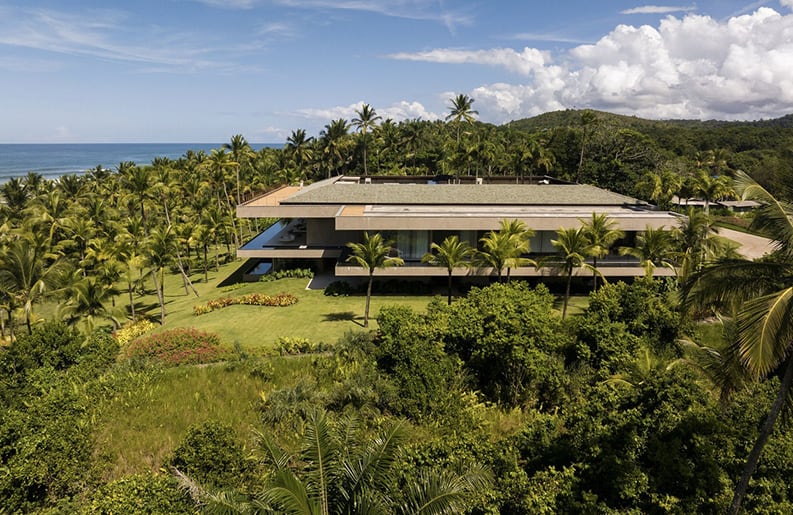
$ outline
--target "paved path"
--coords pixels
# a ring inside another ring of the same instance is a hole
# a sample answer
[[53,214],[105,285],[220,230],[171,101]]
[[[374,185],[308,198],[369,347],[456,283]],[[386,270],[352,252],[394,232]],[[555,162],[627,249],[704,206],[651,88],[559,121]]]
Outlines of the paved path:
[[759,258],[773,250],[773,248],[769,239],[725,228],[718,228],[718,235],[725,237],[734,241],[741,245],[738,251],[745,257],[749,259],[754,259]]

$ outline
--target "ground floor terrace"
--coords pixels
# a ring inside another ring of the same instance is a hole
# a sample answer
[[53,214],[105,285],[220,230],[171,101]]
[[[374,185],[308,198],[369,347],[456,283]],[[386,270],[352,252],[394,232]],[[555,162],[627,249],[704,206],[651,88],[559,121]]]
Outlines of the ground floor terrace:
[[[368,272],[362,268],[347,262],[350,251],[347,243],[362,241],[364,231],[335,231],[321,220],[305,220],[300,218],[278,221],[241,247],[238,251],[238,257],[258,259],[264,263],[272,263],[272,268],[293,267],[309,267],[319,272],[330,273],[338,277],[350,277],[365,276]],[[424,277],[447,276],[446,269],[422,263],[421,258],[431,250],[432,243],[439,243],[449,236],[455,235],[475,249],[481,248],[480,240],[489,232],[484,230],[392,230],[378,230],[391,245],[391,256],[403,258],[404,266],[379,269],[374,274],[383,277]],[[630,277],[644,275],[644,270],[635,257],[619,255],[619,248],[633,246],[637,232],[631,231],[613,245],[606,256],[597,259],[597,264],[591,257],[588,262],[596,266],[604,277]],[[530,253],[523,256],[539,263],[554,256],[557,252],[551,241],[558,236],[555,230],[537,230],[530,240]],[[537,267],[532,265],[510,269],[510,275],[517,277],[536,277],[556,274],[553,265]],[[487,267],[458,268],[452,273],[456,276],[497,275],[498,271]],[[659,267],[653,272],[657,276],[673,275],[674,271],[665,267]],[[581,268],[575,271],[576,275],[591,275],[590,271]]]

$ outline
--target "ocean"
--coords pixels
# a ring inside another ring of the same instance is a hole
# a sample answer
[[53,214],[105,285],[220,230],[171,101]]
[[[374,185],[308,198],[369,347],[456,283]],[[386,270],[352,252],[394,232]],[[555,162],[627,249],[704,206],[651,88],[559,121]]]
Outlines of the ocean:
[[[29,172],[36,172],[48,179],[55,179],[65,174],[82,173],[99,165],[105,168],[113,169],[121,162],[132,161],[140,165],[150,164],[155,157],[179,158],[189,150],[209,152],[222,147],[222,143],[215,144],[201,143],[108,143],[106,144],[0,144],[0,183],[4,183],[11,178],[25,175]],[[282,147],[278,144],[251,144],[255,151],[265,147]]]

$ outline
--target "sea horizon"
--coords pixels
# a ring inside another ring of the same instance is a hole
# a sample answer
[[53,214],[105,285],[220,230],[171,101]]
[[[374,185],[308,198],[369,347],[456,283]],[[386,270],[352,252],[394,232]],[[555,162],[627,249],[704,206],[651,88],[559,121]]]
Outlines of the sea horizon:
[[[198,152],[202,150],[208,153],[213,149],[221,148],[224,143],[218,143],[0,143],[0,183],[6,182],[12,178],[26,175],[31,172],[39,174],[48,179],[56,179],[67,174],[82,174],[99,166],[113,170],[120,163],[130,161],[140,165],[150,164],[155,157],[177,159],[190,150]],[[255,151],[267,147],[280,148],[284,144],[272,143],[249,143]]]

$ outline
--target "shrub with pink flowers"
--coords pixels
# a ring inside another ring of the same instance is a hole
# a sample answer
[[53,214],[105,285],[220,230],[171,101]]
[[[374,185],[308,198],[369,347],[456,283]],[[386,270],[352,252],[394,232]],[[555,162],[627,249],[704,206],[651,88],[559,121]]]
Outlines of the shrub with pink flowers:
[[209,301],[208,303],[194,306],[193,312],[196,316],[208,313],[228,306],[237,304],[246,305],[284,307],[297,303],[298,299],[294,294],[288,293],[282,293],[275,295],[267,295],[259,293],[254,293],[238,297],[223,297]]
[[190,328],[179,328],[138,338],[131,342],[121,350],[121,358],[136,361],[150,361],[167,366],[174,366],[186,364],[201,364],[221,361],[229,358],[232,353],[231,349],[222,346],[218,335]]

